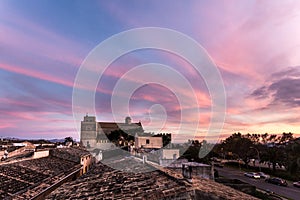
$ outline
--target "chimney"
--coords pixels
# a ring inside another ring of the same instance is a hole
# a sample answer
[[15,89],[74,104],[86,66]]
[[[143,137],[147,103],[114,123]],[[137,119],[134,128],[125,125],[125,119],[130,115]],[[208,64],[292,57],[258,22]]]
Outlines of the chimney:
[[143,155],[143,164],[147,163],[147,156],[145,155]]

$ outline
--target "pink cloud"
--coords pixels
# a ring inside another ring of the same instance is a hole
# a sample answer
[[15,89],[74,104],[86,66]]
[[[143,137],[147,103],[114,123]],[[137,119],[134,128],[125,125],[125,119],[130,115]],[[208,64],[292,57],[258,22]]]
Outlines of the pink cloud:
[[[275,70],[289,65],[289,63],[296,64],[300,62],[299,58],[295,59],[295,54],[291,55],[291,48],[295,52],[299,49],[294,47],[300,45],[300,30],[296,24],[300,21],[297,12],[300,7],[299,3],[295,1],[286,2],[283,4],[276,2],[265,2],[262,4],[259,2],[240,2],[233,4],[224,1],[220,1],[217,6],[213,3],[208,3],[204,6],[198,3],[195,3],[191,12],[193,16],[198,16],[194,19],[202,19],[199,26],[194,26],[193,34],[198,41],[202,41],[214,61],[220,68],[244,78],[243,82],[249,86],[256,86],[262,83],[265,79],[267,74]],[[220,13],[222,13],[222,17],[220,19]],[[231,81],[231,85],[236,84]],[[229,89],[233,88],[230,85]]]
[[65,79],[60,78],[56,76],[54,76],[40,72],[35,70],[29,69],[25,69],[21,67],[17,66],[9,65],[2,63],[0,63],[0,69],[23,75],[24,75],[35,78],[48,81],[66,86],[71,87],[73,87],[73,82],[69,81]]
[[4,129],[13,127],[15,126],[11,123],[3,122],[1,122],[0,127],[0,129]]
[[[0,23],[0,34],[1,32],[0,42],[8,49],[12,49],[15,51],[22,52],[22,54],[30,52],[34,55],[41,56],[47,59],[57,61],[75,66],[79,66],[83,58],[79,56],[84,56],[83,51],[84,47],[80,44],[74,42],[53,32],[52,32],[47,29],[13,13],[14,12],[6,12],[2,15],[0,15],[2,19],[5,23]],[[39,61],[29,60],[32,62],[37,62]]]
[[30,106],[33,104],[31,103],[22,101],[18,101],[13,99],[5,98],[0,97],[0,103],[8,105],[6,104],[10,104],[16,106]]
[[4,116],[8,116],[12,117],[6,120],[21,120],[19,119],[25,120],[37,122],[38,121],[44,121],[47,120],[40,117],[42,116],[46,117],[48,114],[49,116],[49,112],[43,112],[41,111],[37,112],[33,112],[29,113],[29,112],[6,111],[1,111],[0,113]]

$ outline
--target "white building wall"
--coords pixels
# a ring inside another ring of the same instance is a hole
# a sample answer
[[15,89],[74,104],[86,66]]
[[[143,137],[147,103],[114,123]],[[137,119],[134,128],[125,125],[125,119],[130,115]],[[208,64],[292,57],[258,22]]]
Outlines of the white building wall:
[[47,151],[40,151],[34,152],[33,159],[41,158],[46,157],[50,156],[49,155],[49,150],[45,150]]
[[163,146],[162,137],[136,137],[135,140],[135,148],[162,148]]
[[162,149],[162,153],[161,158],[164,159],[178,159],[179,157],[179,149]]

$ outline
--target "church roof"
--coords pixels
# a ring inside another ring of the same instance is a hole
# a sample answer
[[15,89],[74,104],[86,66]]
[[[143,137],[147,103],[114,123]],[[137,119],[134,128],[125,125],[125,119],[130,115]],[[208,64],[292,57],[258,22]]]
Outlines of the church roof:
[[128,124],[124,123],[120,123],[108,122],[98,122],[98,125],[102,128],[106,128],[119,129],[119,127],[128,127],[137,128],[142,127],[142,126],[141,122]]
[[143,130],[143,128],[141,122],[137,123],[131,123],[129,124],[125,123],[121,123],[105,122],[98,122],[98,128],[103,129],[103,132],[107,134],[108,134],[113,131],[118,130],[128,131],[129,130],[139,129]]
[[140,132],[143,132],[143,128],[141,122],[137,123],[129,123],[131,124],[126,123],[122,123],[106,122],[98,122],[98,127],[97,140],[107,140],[107,136],[105,135],[109,135],[112,132],[117,130],[121,130],[125,132],[128,131],[132,130]]

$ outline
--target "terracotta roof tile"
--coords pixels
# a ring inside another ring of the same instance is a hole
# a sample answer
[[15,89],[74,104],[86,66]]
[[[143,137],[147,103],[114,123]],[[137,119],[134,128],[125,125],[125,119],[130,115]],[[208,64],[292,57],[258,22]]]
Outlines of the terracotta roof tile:
[[[193,184],[189,183],[179,176],[174,176],[170,170],[160,170],[155,168],[151,165],[145,164],[133,157],[126,157],[109,163],[110,167],[103,164],[99,163],[90,171],[75,181],[67,183],[49,195],[47,199],[149,199],[153,200],[158,199],[195,199],[195,195],[200,194],[211,196],[214,199],[246,199],[248,200],[255,199],[250,196],[210,180],[200,179],[195,180]],[[145,173],[138,173],[139,171],[143,171],[150,168],[157,170]],[[114,165],[120,167],[121,165],[124,171],[113,169]],[[135,173],[130,172],[134,168]]]

